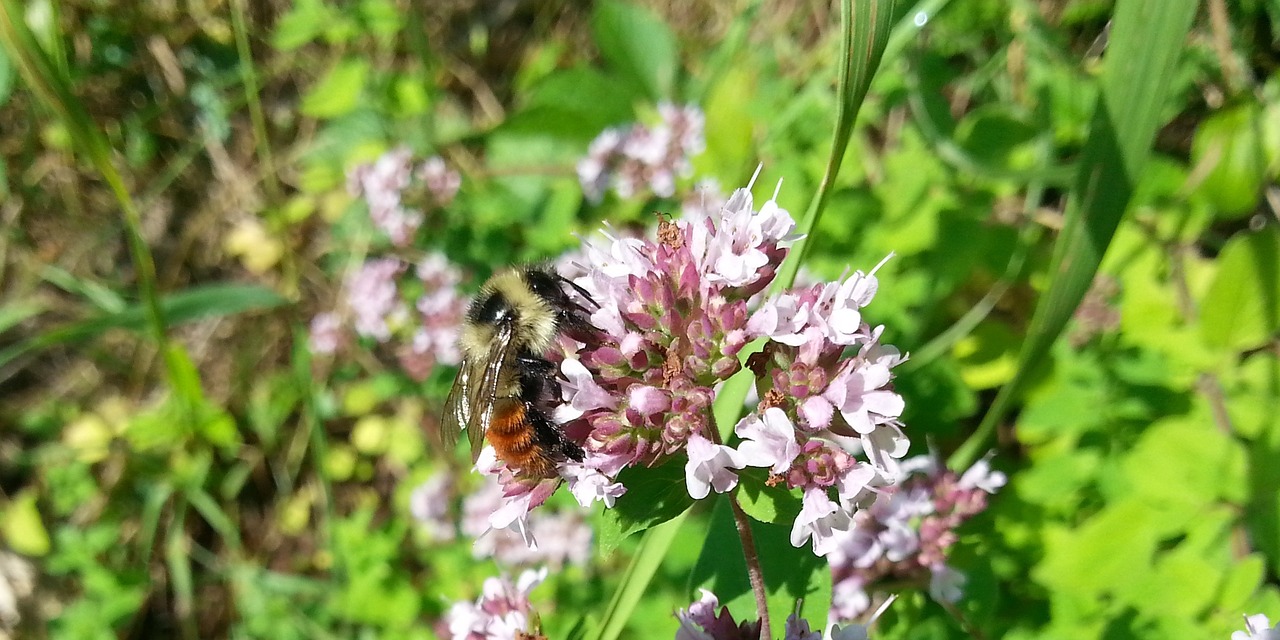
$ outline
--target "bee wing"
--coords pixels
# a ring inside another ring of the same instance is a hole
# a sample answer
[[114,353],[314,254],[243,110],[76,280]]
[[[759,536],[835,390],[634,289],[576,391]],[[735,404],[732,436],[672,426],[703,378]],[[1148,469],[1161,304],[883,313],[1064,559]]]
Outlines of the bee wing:
[[482,448],[482,440],[491,423],[494,404],[497,397],[503,369],[512,358],[512,346],[513,328],[509,325],[500,325],[490,345],[482,375],[478,384],[474,387],[471,405],[473,412],[468,428],[468,434],[474,463]]
[[456,444],[460,431],[470,425],[473,415],[473,388],[481,373],[477,371],[477,362],[468,358],[463,360],[454,383],[445,401],[441,432],[442,442],[446,450],[451,450]]

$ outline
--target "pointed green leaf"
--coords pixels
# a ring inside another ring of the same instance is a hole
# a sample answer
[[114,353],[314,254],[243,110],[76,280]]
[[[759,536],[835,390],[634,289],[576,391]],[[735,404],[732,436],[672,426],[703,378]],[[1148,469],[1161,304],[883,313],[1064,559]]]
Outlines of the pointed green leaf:
[[672,97],[678,58],[675,36],[663,21],[646,8],[612,0],[607,0],[596,5],[591,24],[596,43],[602,55],[609,64],[638,84],[654,102]]
[[301,109],[304,114],[318,118],[333,118],[352,112],[358,106],[369,71],[369,65],[366,60],[353,58],[340,61],[332,68],[307,92],[302,101]]
[[1218,272],[1200,304],[1200,330],[1206,345],[1240,351],[1263,345],[1280,326],[1280,231],[1270,227],[1257,232],[1239,234],[1229,240],[1218,257]]
[[1050,266],[1050,283],[1033,314],[1014,378],[1001,389],[976,432],[950,457],[950,468],[967,468],[989,446],[988,442],[1037,363],[1043,362],[1087,291],[1125,211],[1149,157],[1156,130],[1162,124],[1166,98],[1196,9],[1196,3],[1161,0],[1121,0],[1117,2],[1101,81],[1102,89],[1093,117],[1089,137],[1082,152],[1061,231]]

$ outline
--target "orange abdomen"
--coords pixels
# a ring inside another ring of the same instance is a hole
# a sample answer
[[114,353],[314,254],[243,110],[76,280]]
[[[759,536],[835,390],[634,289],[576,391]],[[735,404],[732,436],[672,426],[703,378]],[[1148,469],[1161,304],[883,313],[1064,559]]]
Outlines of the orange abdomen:
[[555,465],[545,450],[537,441],[533,425],[530,421],[525,404],[516,398],[501,398],[495,400],[491,420],[486,436],[489,442],[493,447],[498,458],[520,475],[526,477],[548,478],[555,476]]

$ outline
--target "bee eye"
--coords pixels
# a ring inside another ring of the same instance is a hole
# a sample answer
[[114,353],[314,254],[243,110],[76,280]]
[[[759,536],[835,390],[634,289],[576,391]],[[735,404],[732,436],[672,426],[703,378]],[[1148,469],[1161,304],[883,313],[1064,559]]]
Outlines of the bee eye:
[[501,293],[495,292],[485,298],[477,299],[471,310],[471,320],[478,323],[492,324],[498,322],[507,316],[510,310],[510,306],[506,299]]

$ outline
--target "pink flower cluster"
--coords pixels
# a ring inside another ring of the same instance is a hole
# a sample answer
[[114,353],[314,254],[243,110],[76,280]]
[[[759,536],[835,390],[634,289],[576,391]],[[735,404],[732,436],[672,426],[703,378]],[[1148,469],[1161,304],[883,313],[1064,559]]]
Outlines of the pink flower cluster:
[[535,618],[529,599],[529,593],[546,579],[547,569],[524,571],[514,584],[507,576],[485,579],[481,595],[473,602],[460,602],[453,604],[437,631],[440,636],[455,640],[511,640],[530,630],[531,621]]
[[[717,598],[712,592],[702,589],[700,598],[685,609],[679,610],[676,614],[680,624],[675,640],[758,640],[761,635],[759,619],[735,622],[727,607],[721,607]],[[798,613],[794,612],[786,620],[784,640],[868,640],[867,628],[859,624],[833,625],[828,634],[824,635],[821,631],[811,629],[809,622],[799,617]]]
[[[584,345],[565,338],[549,357],[560,362],[564,403],[556,413],[567,434],[583,444],[588,457],[561,470],[574,494],[585,507],[597,499],[609,505],[626,490],[615,479],[624,467],[657,465],[676,457],[684,458],[687,490],[695,500],[734,489],[740,470],[754,466],[768,469],[770,484],[803,491],[805,507],[794,522],[792,541],[798,547],[811,539],[818,555],[830,553],[836,535],[852,527],[852,516],[897,476],[896,459],[904,456],[908,444],[898,421],[903,401],[891,387],[892,368],[904,360],[897,350],[879,342],[883,327],[870,327],[859,313],[878,290],[874,271],[770,296],[765,295],[793,238],[794,220],[771,199],[755,210],[748,184],[712,214],[660,222],[656,240],[606,235],[602,242],[588,244],[563,273],[600,305],[590,319],[605,335],[598,345]],[[763,339],[764,349],[749,360],[762,401],[735,426],[736,447],[722,443],[709,411],[722,383],[740,370],[739,352],[754,339]],[[490,525],[521,529],[525,514],[555,488],[556,480],[537,484],[503,479],[512,507]]]
[[634,124],[626,129],[606,129],[590,144],[587,156],[577,164],[577,173],[584,192],[589,200],[599,203],[607,190],[612,189],[619,197],[628,198],[643,192],[645,188],[661,197],[670,197],[675,194],[676,180],[693,172],[689,158],[702,152],[705,146],[703,131],[705,122],[704,114],[694,106],[679,107],[665,102],[658,106],[659,122],[653,126]]
[[853,620],[871,606],[871,593],[883,582],[928,582],[931,596],[942,602],[955,602],[960,598],[965,576],[946,564],[947,552],[957,539],[956,530],[964,521],[986,509],[988,495],[996,492],[1007,481],[1003,473],[992,470],[987,460],[981,460],[960,476],[944,468],[931,456],[918,456],[901,463],[903,477],[896,486],[883,488],[876,502],[853,516],[852,526],[832,537],[827,557],[833,572],[832,621]]
[[[354,335],[381,343],[391,343],[406,372],[415,379],[425,379],[437,364],[454,365],[462,359],[457,345],[458,329],[465,311],[465,301],[458,292],[460,272],[439,253],[425,256],[410,272],[407,264],[397,258],[385,257],[368,260],[345,278],[342,298],[334,311],[320,313],[312,319],[309,343],[312,353],[327,355],[337,353],[350,346]],[[416,299],[411,307],[408,300]]]
[[505,566],[521,566],[544,565],[557,569],[567,564],[584,565],[590,560],[593,532],[582,511],[567,509],[552,511],[541,509],[530,515],[524,529],[520,531],[500,529],[496,530],[489,524],[492,514],[501,514],[505,503],[505,495],[495,476],[487,474],[483,487],[463,499],[461,528],[464,535],[474,539],[473,554],[476,558],[493,557]]
[[[368,204],[370,217],[376,227],[388,236],[395,246],[407,246],[424,220],[423,207],[443,207],[451,202],[461,184],[461,176],[446,166],[439,156],[431,157],[415,169],[412,151],[405,147],[400,147],[385,153],[373,162],[355,167],[348,174],[348,191],[355,197],[363,197]],[[408,201],[414,201],[422,206],[411,205]]]
[[[494,558],[501,566],[546,566],[556,570],[567,564],[584,565],[590,560],[593,532],[583,511],[575,508],[553,510],[541,509],[529,515],[525,531],[495,530],[488,523],[492,515],[503,511],[506,501],[502,487],[498,484],[496,475],[486,475],[481,486],[462,498],[460,517],[453,508],[458,493],[454,477],[447,471],[439,471],[414,488],[409,499],[410,512],[420,528],[432,541],[441,543],[453,541],[459,528],[465,538],[473,540],[472,552],[475,558]],[[544,543],[537,544],[534,532]]]

